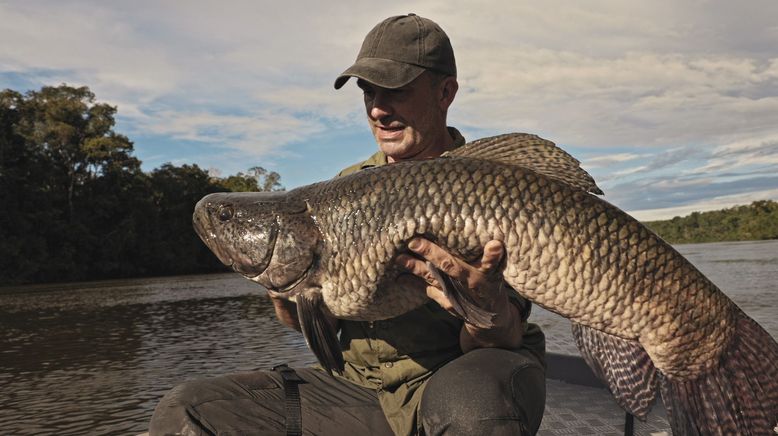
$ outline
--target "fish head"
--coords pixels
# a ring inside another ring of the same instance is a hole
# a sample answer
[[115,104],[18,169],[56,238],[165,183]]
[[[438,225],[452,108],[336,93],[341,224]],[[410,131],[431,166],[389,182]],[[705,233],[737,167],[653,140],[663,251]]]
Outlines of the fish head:
[[197,203],[193,216],[193,225],[198,235],[220,261],[251,280],[259,283],[275,294],[289,298],[298,292],[299,284],[309,277],[315,265],[317,246],[320,239],[318,229],[307,211],[307,203],[291,201],[284,192],[253,192],[249,193],[217,193],[206,196]]

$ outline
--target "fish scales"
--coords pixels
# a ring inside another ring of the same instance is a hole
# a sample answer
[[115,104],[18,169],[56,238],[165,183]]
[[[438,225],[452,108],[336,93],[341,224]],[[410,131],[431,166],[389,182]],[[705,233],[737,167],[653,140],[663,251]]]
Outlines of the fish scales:
[[[667,374],[684,375],[699,373],[712,364],[711,357],[717,355],[732,330],[720,321],[733,322],[734,305],[680,255],[669,257],[673,249],[643,227],[636,238],[621,237],[635,233],[634,220],[602,200],[558,182],[542,178],[530,170],[487,161],[451,157],[442,164],[434,161],[412,162],[366,170],[350,178],[337,179],[288,193],[290,201],[306,201],[333,253],[347,253],[343,255],[323,255],[321,260],[331,278],[321,291],[328,308],[338,318],[358,320],[379,320],[397,316],[423,304],[427,298],[416,291],[381,285],[369,276],[386,277],[390,284],[400,272],[390,261],[405,248],[405,242],[417,235],[425,235],[464,259],[475,260],[486,242],[495,238],[506,242],[505,282],[533,301],[572,320],[626,339],[640,339],[656,364],[661,365]],[[560,274],[559,264],[574,264],[580,252],[586,252],[580,273],[589,279],[577,284],[575,275]],[[490,190],[484,178],[469,180],[471,174],[489,173],[502,179],[507,189],[500,194]],[[415,208],[419,204],[433,204],[431,220],[420,220]],[[638,264],[631,255],[643,245],[646,257],[658,261]],[[694,347],[680,362],[676,346]],[[494,217],[499,214],[519,218],[508,225]],[[482,232],[476,233],[473,217],[484,219]],[[566,217],[569,210],[579,211],[574,223]],[[369,247],[385,247],[373,253]],[[652,303],[632,305],[635,300]],[[700,341],[710,342],[705,347],[698,346]],[[373,272],[363,265],[375,265]],[[683,329],[690,324],[695,330]]]
[[[506,251],[503,279],[521,295],[585,328],[576,338],[589,364],[604,366],[597,374],[608,375],[608,359],[629,361],[629,356],[609,357],[596,348],[603,342],[640,344],[617,348],[622,353],[647,353],[649,363],[632,369],[646,372],[631,379],[654,383],[653,368],[660,370],[663,391],[677,407],[712,409],[684,402],[691,388],[666,380],[700,380],[705,385],[719,385],[721,359],[744,351],[734,349],[736,328],[754,328],[733,302],[673,248],[620,209],[586,191],[601,192],[573,158],[551,145],[550,152],[534,142],[527,148],[540,147],[540,155],[516,158],[501,142],[522,142],[522,138],[489,138],[484,152],[477,143],[442,159],[404,162],[365,170],[352,175],[295,189],[284,194],[215,194],[202,200],[195,213],[195,226],[203,239],[224,262],[269,288],[316,293],[331,314],[338,318],[369,321],[395,317],[426,303],[427,297],[415,287],[405,287],[396,278],[405,273],[392,262],[399,253],[407,252],[407,241],[419,235],[429,238],[461,258],[472,261],[480,257],[484,244],[493,239],[502,241]],[[238,216],[222,225],[210,217],[227,204],[248,214],[271,216],[275,233],[302,231],[308,239],[297,238],[294,246],[281,242],[269,249],[241,243],[239,225],[227,231]],[[620,386],[609,384],[623,408],[637,407],[642,414],[655,390],[650,388],[619,393]],[[253,257],[251,251],[261,248],[262,265],[249,268],[234,261]],[[778,345],[764,332],[754,340],[765,340],[767,353],[778,357]],[[774,395],[765,400],[766,415],[778,415],[778,401]],[[774,363],[763,369],[769,378],[778,375],[778,368]],[[706,419],[699,419],[692,425],[705,429]],[[628,396],[644,396],[630,406]],[[294,222],[290,230],[284,221]],[[557,157],[564,162],[555,167]]]

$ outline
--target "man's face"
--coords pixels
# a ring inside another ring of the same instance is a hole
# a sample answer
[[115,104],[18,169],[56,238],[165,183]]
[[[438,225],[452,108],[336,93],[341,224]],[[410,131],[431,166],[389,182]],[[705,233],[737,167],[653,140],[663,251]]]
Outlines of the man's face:
[[371,130],[380,148],[387,156],[389,162],[418,158],[433,157],[444,151],[449,139],[445,123],[445,113],[450,101],[446,102],[443,98],[443,83],[433,85],[430,74],[424,73],[410,83],[398,89],[383,88],[360,79],[356,82],[363,91],[365,106]]

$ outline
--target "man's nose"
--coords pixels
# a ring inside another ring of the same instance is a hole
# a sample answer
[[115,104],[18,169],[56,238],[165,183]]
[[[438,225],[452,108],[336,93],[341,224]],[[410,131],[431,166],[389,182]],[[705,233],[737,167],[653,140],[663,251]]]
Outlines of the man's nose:
[[378,92],[374,97],[371,102],[369,110],[371,118],[376,120],[392,115],[393,111],[391,103],[385,94]]

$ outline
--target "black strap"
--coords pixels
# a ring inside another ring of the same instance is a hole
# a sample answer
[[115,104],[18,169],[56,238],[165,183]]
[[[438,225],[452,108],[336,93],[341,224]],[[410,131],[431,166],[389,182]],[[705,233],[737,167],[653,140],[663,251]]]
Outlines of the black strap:
[[633,436],[634,434],[634,416],[628,412],[627,411],[625,418],[625,423],[624,432],[625,436]]
[[302,436],[302,420],[300,396],[298,384],[305,382],[293,369],[284,364],[273,367],[273,371],[278,371],[282,377],[285,394],[285,411],[286,415],[285,419],[286,431],[286,436]]

